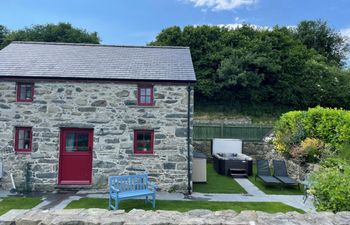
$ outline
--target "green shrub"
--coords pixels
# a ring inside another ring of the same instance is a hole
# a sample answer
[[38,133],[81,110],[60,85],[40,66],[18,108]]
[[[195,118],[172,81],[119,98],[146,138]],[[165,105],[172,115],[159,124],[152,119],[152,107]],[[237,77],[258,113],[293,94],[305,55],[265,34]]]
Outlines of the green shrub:
[[[329,149],[334,152],[342,147],[346,143],[350,143],[350,111],[339,109],[324,108],[317,106],[319,107],[311,108],[307,111],[293,111],[283,114],[277,122],[275,128],[275,137],[274,144],[277,151],[288,154],[295,157],[295,153],[299,151],[300,144],[307,138],[317,139],[329,146]],[[318,152],[314,152],[320,157],[324,152]],[[314,161],[315,158],[310,157],[308,160]],[[303,155],[307,158],[310,154]],[[316,150],[315,148],[310,150]]]
[[306,138],[305,140],[301,141],[300,145],[295,145],[295,146],[291,148],[290,155],[294,158],[298,158],[302,160],[304,160],[308,162],[318,162],[321,158],[325,150],[326,146],[323,141],[313,138]]
[[350,165],[345,161],[341,159],[337,158],[329,158],[323,162],[320,170],[313,173],[310,177],[310,191],[315,197],[315,204],[318,210],[323,211],[331,211],[335,212],[344,211],[350,211]]
[[345,143],[345,144],[338,148],[336,152],[337,157],[341,158],[342,159],[347,160],[350,164],[350,143]]

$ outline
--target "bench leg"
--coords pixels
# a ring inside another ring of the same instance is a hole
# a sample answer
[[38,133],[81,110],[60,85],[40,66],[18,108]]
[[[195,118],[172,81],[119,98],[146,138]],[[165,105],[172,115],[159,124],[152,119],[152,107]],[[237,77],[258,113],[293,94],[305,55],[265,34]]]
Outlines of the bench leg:
[[119,200],[117,199],[115,199],[115,210],[119,210],[118,209]]
[[155,200],[155,194],[153,194],[152,198],[153,196],[152,201],[153,199],[152,204],[153,208],[155,208],[155,202],[156,198]]
[[109,209],[111,209],[112,202],[111,195],[109,197]]
[[146,196],[145,199],[145,204],[149,203],[148,202],[148,196]]

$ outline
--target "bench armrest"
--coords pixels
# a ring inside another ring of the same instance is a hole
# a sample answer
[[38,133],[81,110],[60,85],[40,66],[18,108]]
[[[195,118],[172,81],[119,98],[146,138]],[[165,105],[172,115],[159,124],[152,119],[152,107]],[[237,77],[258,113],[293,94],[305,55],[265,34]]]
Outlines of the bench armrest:
[[156,192],[156,184],[152,182],[151,184],[152,188],[152,191],[155,192]]
[[121,190],[114,188],[116,187],[111,186],[110,189],[110,193],[119,193],[120,191]]

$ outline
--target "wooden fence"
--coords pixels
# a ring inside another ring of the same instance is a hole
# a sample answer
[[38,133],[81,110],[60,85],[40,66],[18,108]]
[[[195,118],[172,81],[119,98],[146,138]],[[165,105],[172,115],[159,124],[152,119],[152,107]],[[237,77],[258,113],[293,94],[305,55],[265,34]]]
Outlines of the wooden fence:
[[198,124],[194,124],[193,130],[194,140],[209,140],[215,138],[224,138],[241,139],[244,141],[261,141],[263,138],[271,133],[273,129],[272,125],[248,124],[223,124],[225,123],[219,124],[200,124],[196,123]]

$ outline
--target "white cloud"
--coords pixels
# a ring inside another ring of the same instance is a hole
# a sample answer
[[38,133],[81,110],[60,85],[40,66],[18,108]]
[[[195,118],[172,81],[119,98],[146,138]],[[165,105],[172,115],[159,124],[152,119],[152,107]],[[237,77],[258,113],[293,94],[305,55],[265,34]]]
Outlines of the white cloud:
[[[214,26],[223,27],[228,29],[232,29],[233,30],[239,28],[243,26],[243,23],[234,23],[230,24],[219,24]],[[248,25],[257,30],[271,30],[271,27],[265,26],[261,26],[253,24],[248,24]]]
[[258,0],[187,0],[193,3],[197,7],[204,7],[211,8],[214,10],[220,11],[221,10],[230,10],[238,8],[244,6],[248,6],[256,4]]
[[245,21],[245,19],[241,19],[240,17],[235,17],[234,19],[236,23],[244,23]]
[[346,29],[341,29],[340,32],[342,35],[349,39],[350,39],[350,28],[344,28]]
[[[350,42],[350,28],[345,28],[340,30],[341,35],[345,37],[346,39],[347,37],[347,41]],[[347,58],[346,63],[348,68],[350,68],[350,52],[347,56]]]

